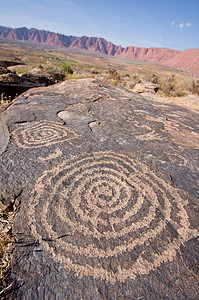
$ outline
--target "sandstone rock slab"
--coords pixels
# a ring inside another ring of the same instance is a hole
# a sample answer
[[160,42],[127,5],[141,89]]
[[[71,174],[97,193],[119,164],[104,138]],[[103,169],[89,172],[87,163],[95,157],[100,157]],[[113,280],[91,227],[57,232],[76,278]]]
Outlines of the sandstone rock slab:
[[11,106],[1,114],[10,137],[2,151],[0,161],[0,195],[4,204],[9,204],[13,200],[18,208],[15,219],[14,230],[17,240],[12,256],[11,271],[12,288],[8,297],[12,299],[130,299],[196,299],[198,295],[198,245],[199,241],[198,226],[198,201],[199,195],[198,180],[199,123],[198,114],[177,106],[153,102],[126,90],[110,86],[94,79],[84,79],[62,83],[52,86],[30,90],[17,99]]

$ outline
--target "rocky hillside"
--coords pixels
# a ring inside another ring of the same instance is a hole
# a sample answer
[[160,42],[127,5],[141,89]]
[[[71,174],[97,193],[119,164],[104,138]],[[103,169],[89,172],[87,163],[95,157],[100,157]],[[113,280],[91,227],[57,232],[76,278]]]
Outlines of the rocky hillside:
[[105,40],[105,39],[94,37],[90,37],[82,36],[84,37],[68,36],[43,30],[38,30],[33,28],[27,29],[26,27],[13,29],[12,28],[4,27],[0,26],[0,36],[7,39],[22,40],[35,42],[39,42],[62,47],[66,47],[76,49],[91,50],[89,51],[99,52],[104,54],[111,55],[119,54],[125,50],[121,46],[117,46],[112,43]]
[[116,53],[115,55],[119,57],[136,61],[136,60],[146,62],[162,63],[166,61],[167,59],[171,59],[175,57],[176,55],[181,53],[180,51],[176,50],[169,49],[165,48],[158,48],[152,47],[150,48],[136,47],[130,46],[132,47],[127,47],[120,53]]
[[199,72],[199,49],[188,49],[183,52],[177,53],[179,54],[167,60],[164,64],[165,65],[175,68],[179,68],[185,70],[195,72]]
[[73,49],[87,50],[108,55],[114,56],[120,58],[128,59],[136,61],[140,61],[154,63],[158,63],[175,68],[189,71],[194,72],[199,72],[199,49],[193,49],[182,52],[181,51],[164,48],[156,48],[152,47],[150,48],[134,47],[134,46],[123,48],[125,47],[114,45],[113,43],[109,42],[102,38],[81,36],[83,37],[69,36],[65,35],[47,31],[43,30],[38,30],[34,28],[28,29],[26,27],[18,28],[12,29],[14,28],[0,26],[0,38],[3,38],[13,40],[21,40],[28,41],[45,43],[51,45],[55,45],[61,47],[65,47]]

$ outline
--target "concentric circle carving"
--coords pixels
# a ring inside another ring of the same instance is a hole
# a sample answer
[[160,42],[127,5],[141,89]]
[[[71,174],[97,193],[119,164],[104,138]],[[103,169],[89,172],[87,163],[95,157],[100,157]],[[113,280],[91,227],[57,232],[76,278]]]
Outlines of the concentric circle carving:
[[30,201],[29,220],[32,233],[46,251],[50,253],[52,258],[77,276],[92,276],[98,279],[103,279],[113,283],[117,281],[123,282],[128,278],[135,279],[137,275],[147,274],[162,264],[173,259],[180,244],[195,234],[189,227],[189,219],[184,207],[186,203],[181,197],[177,189],[164,180],[157,177],[147,166],[128,156],[111,152],[99,152],[66,161],[51,170],[46,170],[37,181]]
[[42,121],[40,122],[32,122],[29,124],[23,125],[19,128],[16,129],[12,134],[13,137],[16,143],[19,147],[28,148],[36,148],[44,146],[47,146],[61,142],[67,141],[77,137],[77,134],[70,129],[57,122],[46,121]]

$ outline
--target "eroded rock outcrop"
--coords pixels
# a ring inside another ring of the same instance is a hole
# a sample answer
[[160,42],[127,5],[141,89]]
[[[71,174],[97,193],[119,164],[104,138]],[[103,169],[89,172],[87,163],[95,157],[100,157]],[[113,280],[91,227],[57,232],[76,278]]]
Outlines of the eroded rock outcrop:
[[8,205],[13,198],[18,209],[15,219],[14,230],[17,241],[12,257],[10,299],[136,299],[140,298],[153,299],[167,298],[172,299],[187,298],[195,300],[198,296],[198,204],[197,200],[199,196],[198,181],[199,121],[198,114],[178,106],[154,103],[126,90],[112,87],[93,79],[83,79],[76,81],[65,82],[52,86],[30,90],[17,99],[1,116],[1,130],[4,134],[1,140],[0,175],[1,200]]
[[29,73],[25,73],[20,76],[6,68],[0,67],[0,92],[7,97],[11,97],[13,100],[16,96],[21,94],[29,89],[34,87],[47,86],[55,83],[56,82],[52,79],[54,78],[49,78],[43,75],[36,75]]

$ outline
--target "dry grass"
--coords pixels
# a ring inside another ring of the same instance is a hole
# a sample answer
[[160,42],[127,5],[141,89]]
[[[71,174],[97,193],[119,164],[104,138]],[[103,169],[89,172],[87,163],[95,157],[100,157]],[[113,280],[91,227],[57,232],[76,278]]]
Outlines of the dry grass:
[[11,96],[7,96],[9,97],[5,96],[5,94],[3,93],[1,94],[0,95],[0,106],[4,104],[10,104],[8,103],[12,102],[12,100]]
[[11,205],[7,207],[0,210],[0,299],[2,299],[4,292],[10,287],[9,282],[9,278],[10,256],[12,247],[16,240],[15,241],[15,236],[13,235],[12,230],[14,219],[15,213],[13,210],[13,206]]

